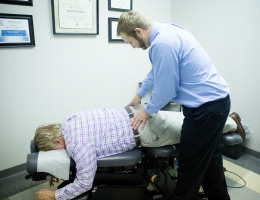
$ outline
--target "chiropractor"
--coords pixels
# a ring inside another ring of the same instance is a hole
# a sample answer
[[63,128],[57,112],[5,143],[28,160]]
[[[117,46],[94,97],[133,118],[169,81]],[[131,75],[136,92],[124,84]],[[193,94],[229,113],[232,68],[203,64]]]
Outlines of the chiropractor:
[[225,80],[220,76],[211,60],[198,42],[189,31],[178,25],[154,22],[150,20],[144,15],[135,11],[130,11],[122,14],[118,22],[117,33],[128,44],[135,48],[149,49],[149,57],[152,67],[137,94],[127,106],[132,105],[137,106],[140,101],[147,93],[153,89],[150,101],[140,110],[136,113],[134,118],[131,123],[133,129],[137,129],[142,123],[142,129],[150,115],[156,112],[169,102],[175,102],[183,106],[183,113],[185,117],[183,122],[179,152],[178,179],[173,199],[178,200],[182,199],[189,200],[195,200],[201,184],[208,199],[230,200],[223,171],[223,163],[221,153],[221,134],[229,113],[230,109],[229,87]]

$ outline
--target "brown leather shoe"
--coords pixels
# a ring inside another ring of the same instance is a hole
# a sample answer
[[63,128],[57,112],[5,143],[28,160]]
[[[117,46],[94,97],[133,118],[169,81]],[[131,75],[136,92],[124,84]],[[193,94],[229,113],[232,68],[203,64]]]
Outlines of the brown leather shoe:
[[238,133],[242,138],[244,142],[245,139],[245,131],[241,123],[241,119],[239,115],[237,114],[239,113],[234,112],[230,114],[229,117],[230,117],[236,122],[237,126],[237,130],[234,132]]

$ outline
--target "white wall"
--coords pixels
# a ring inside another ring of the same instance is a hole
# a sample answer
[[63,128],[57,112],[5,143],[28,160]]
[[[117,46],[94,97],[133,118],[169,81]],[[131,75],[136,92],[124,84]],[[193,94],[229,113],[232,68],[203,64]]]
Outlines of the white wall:
[[[34,0],[34,7],[0,4],[0,13],[25,14],[33,15],[36,47],[32,48],[0,48],[0,55],[0,144],[0,171],[26,162],[26,158],[29,148],[30,141],[34,136],[35,129],[42,123],[62,122],[77,111],[96,108],[117,108],[122,107],[129,103],[136,93],[137,83],[143,80],[150,69],[150,63],[148,57],[148,52],[140,49],[134,49],[124,43],[108,43],[108,17],[119,17],[123,12],[108,11],[108,0],[99,0],[99,36],[52,35],[52,26],[51,1],[47,0]],[[164,0],[162,5],[161,0],[133,0],[133,10],[141,11],[154,21],[169,22],[170,18],[171,0]]]
[[[0,171],[26,162],[26,156],[29,151],[29,144],[34,135],[35,130],[40,124],[50,122],[62,122],[75,112],[87,109],[108,107],[113,108],[121,107],[127,104],[135,94],[138,82],[143,80],[150,67],[148,52],[138,49],[133,50],[130,46],[123,43],[117,44],[108,43],[108,17],[119,17],[122,12],[108,11],[107,0],[100,0],[99,28],[101,33],[97,36],[52,35],[52,28],[51,3],[46,0],[34,0],[34,7],[0,4],[0,13],[27,14],[33,15],[36,47],[32,48],[0,48],[0,167]],[[259,26],[260,16],[258,9],[260,5],[260,1],[256,0],[181,0],[133,0],[133,9],[144,13],[153,20],[161,22],[171,22],[179,24],[190,30],[206,50],[221,74],[227,81],[231,87],[232,110],[237,112],[241,115],[243,123],[251,127],[254,132],[252,138],[248,140],[246,146],[260,152],[259,120],[257,115],[260,110],[258,102],[260,93],[258,89],[260,82],[258,76],[260,61],[258,57],[260,43],[259,34],[260,30]]]
[[260,51],[260,39],[259,35],[260,31],[260,11],[259,13],[260,4],[260,0],[180,0],[172,0],[171,21],[188,29],[194,35],[204,48],[211,58],[220,73],[227,81],[231,90],[231,96],[232,106],[231,111],[239,113],[242,119],[242,123],[252,128],[253,134],[250,139],[246,141],[246,147],[254,150],[260,152],[260,136],[259,132],[260,128],[259,117],[260,106],[259,102],[260,96],[260,92],[259,87],[260,83],[259,72],[260,61],[259,57]]

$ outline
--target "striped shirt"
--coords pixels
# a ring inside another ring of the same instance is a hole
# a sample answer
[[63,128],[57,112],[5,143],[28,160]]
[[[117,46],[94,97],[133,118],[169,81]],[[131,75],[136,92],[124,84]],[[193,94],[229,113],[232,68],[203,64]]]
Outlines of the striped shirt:
[[100,109],[83,111],[77,113],[68,119],[62,126],[62,134],[65,141],[67,150],[70,156],[72,157],[76,164],[77,173],[74,182],[56,191],[55,196],[56,199],[72,199],[81,194],[91,189],[97,168],[97,159],[108,156],[124,152],[132,149],[136,146],[134,141],[133,134],[128,114],[124,108],[118,109]]

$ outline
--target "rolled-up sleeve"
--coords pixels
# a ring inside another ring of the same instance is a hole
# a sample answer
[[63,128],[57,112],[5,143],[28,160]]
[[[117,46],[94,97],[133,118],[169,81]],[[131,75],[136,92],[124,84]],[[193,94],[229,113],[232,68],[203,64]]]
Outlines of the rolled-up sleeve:
[[75,144],[73,150],[73,152],[71,156],[74,160],[76,164],[76,168],[77,170],[76,174],[76,178],[73,183],[70,184],[60,189],[55,192],[55,198],[58,200],[72,199],[87,191],[91,189],[95,175],[97,167],[97,163],[96,154],[94,146],[89,143],[87,144],[78,144],[80,145]]
[[154,88],[150,100],[144,108],[145,112],[149,114],[153,114],[159,110],[169,102],[173,100],[173,98],[177,96],[177,92],[179,87],[179,70],[178,53],[168,45],[163,43],[159,43],[161,44],[156,44],[152,46],[149,53],[150,59],[152,63],[152,71],[149,73],[153,72],[153,79],[154,83],[153,84]]

